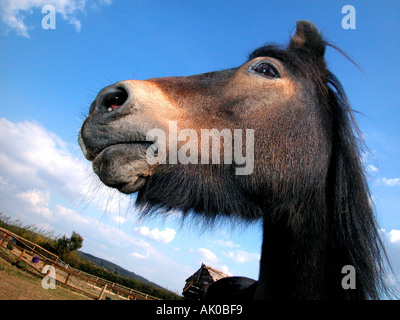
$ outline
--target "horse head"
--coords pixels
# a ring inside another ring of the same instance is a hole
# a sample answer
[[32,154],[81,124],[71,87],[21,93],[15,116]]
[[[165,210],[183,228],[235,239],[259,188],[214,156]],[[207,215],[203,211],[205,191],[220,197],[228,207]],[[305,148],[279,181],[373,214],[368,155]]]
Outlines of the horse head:
[[[324,56],[327,43],[312,23],[301,20],[287,47],[267,45],[255,50],[240,67],[185,77],[156,78],[143,81],[129,80],[118,82],[101,90],[92,105],[79,133],[79,142],[85,157],[93,163],[93,169],[103,183],[128,194],[138,192],[136,204],[148,213],[178,210],[185,216],[193,214],[208,221],[222,216],[250,220],[263,219],[264,231],[259,280],[253,298],[321,299],[328,298],[351,299],[377,298],[381,280],[381,245],[369,197],[369,193],[360,158],[360,146],[354,131],[356,127],[349,104],[340,82],[327,68]],[[348,264],[354,267],[357,282],[356,289],[345,290],[342,286],[342,268]]]

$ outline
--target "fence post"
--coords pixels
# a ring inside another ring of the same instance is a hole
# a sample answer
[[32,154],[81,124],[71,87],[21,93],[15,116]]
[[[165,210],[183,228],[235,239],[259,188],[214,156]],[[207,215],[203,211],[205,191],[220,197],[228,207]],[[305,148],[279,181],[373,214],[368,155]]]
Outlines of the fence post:
[[25,249],[23,249],[16,263],[17,266],[18,264],[22,259],[25,253]]
[[71,273],[69,273],[66,278],[65,282],[64,282],[66,285],[71,275]]
[[107,284],[105,284],[98,298],[98,300],[102,300],[103,295],[107,287]]

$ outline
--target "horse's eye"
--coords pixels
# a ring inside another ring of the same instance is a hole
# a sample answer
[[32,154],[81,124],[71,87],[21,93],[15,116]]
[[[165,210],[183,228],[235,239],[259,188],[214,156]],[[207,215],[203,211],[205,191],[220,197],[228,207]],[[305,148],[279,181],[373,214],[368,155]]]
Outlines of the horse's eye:
[[263,75],[269,78],[279,78],[279,74],[277,70],[271,65],[267,63],[262,63],[256,66],[255,66],[253,70],[258,73]]

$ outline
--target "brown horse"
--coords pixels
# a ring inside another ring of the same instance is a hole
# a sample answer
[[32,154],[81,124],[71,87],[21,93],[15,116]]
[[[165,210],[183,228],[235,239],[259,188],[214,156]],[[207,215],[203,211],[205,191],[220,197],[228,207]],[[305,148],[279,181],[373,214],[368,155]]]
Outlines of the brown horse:
[[[384,288],[382,260],[383,250],[370,201],[369,192],[360,159],[360,145],[353,131],[356,127],[346,96],[338,80],[326,67],[324,55],[327,44],[311,22],[300,21],[287,47],[265,46],[254,51],[243,65],[232,69],[186,77],[157,78],[144,81],[122,81],[102,89],[93,103],[79,134],[79,142],[86,158],[93,162],[93,169],[103,183],[128,194],[138,192],[136,203],[146,213],[156,213],[180,210],[183,216],[196,216],[206,222],[222,216],[249,221],[262,218],[264,231],[258,283],[246,282],[248,287],[240,287],[241,297],[249,296],[256,299],[376,299]],[[223,147],[218,154],[209,148],[209,138]],[[226,293],[230,283],[237,287],[238,278],[232,278],[228,286],[220,285],[221,291]],[[353,276],[354,284],[349,287],[343,284],[345,276]],[[353,275],[348,274],[342,270],[355,270]],[[240,172],[245,167],[250,170]]]

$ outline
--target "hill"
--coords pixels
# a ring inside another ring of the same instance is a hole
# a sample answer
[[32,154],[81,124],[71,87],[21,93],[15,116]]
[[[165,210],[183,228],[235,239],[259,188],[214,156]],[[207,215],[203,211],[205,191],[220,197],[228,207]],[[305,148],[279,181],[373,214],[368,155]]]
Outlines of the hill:
[[98,267],[103,268],[108,271],[118,276],[139,281],[143,283],[147,284],[159,289],[165,289],[157,284],[131,271],[129,271],[107,260],[100,258],[94,256],[79,250],[77,252],[78,255],[87,260]]

